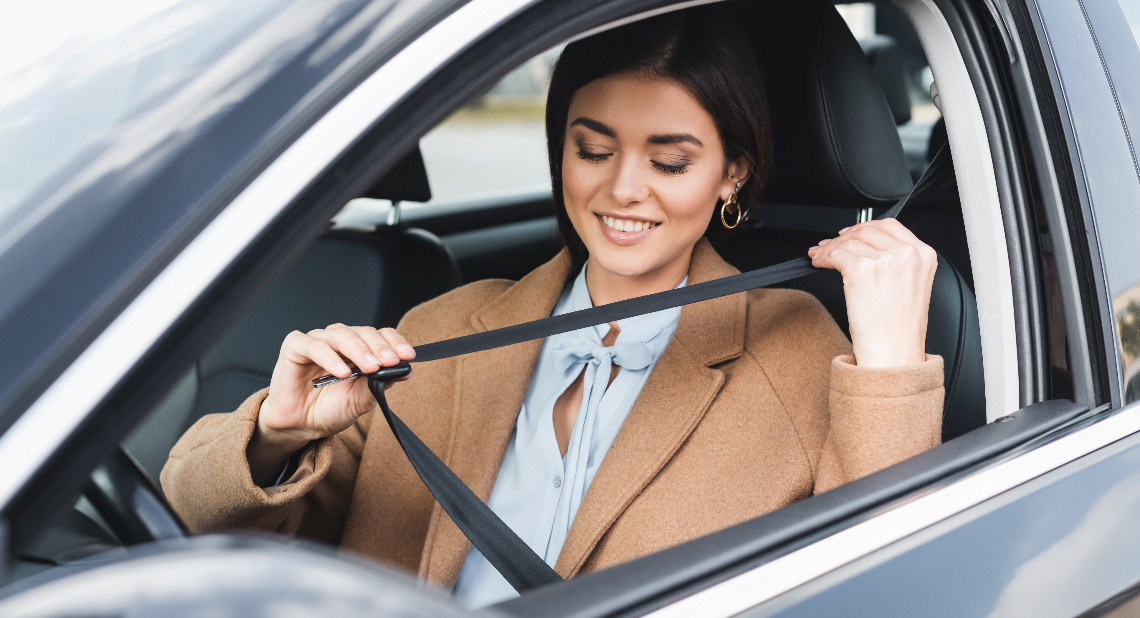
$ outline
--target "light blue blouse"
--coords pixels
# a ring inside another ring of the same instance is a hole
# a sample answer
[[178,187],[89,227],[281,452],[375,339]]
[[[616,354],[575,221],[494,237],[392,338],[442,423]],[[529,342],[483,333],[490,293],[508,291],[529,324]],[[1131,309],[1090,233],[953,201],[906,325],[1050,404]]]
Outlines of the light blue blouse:
[[[555,565],[571,524],[591,481],[656,363],[674,333],[682,309],[678,307],[618,321],[619,334],[613,347],[603,348],[602,341],[610,326],[601,325],[548,337],[545,342],[489,501],[489,507],[550,565]],[[483,607],[518,595],[478,550],[472,548],[458,577],[454,593],[467,606]],[[561,457],[553,427],[553,405],[583,371],[583,400],[575,420],[565,457]],[[594,306],[586,286],[585,266],[556,304],[553,316]],[[622,368],[612,383],[607,385],[614,363]]]

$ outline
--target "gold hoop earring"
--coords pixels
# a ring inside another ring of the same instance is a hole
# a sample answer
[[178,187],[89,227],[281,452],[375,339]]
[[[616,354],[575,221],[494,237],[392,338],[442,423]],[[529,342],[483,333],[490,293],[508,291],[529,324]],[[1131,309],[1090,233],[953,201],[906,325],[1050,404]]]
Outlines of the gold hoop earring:
[[[727,200],[723,202],[720,211],[720,216],[723,226],[727,229],[735,229],[745,218],[743,211],[738,202],[738,193],[742,183],[737,183],[734,191]],[[733,213],[735,217],[734,222],[730,225],[727,220],[726,215],[726,211]]]

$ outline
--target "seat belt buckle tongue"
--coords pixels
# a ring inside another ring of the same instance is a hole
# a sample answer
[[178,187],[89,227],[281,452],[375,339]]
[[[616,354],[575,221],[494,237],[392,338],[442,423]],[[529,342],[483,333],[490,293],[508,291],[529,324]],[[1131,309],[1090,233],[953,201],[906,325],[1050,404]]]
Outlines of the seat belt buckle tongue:
[[392,367],[383,367],[378,371],[373,373],[365,374],[354,368],[353,372],[348,376],[344,378],[340,378],[334,375],[326,375],[312,380],[313,387],[317,388],[361,377],[367,377],[370,381],[375,380],[383,383],[404,377],[410,374],[411,368],[409,364],[405,362]]

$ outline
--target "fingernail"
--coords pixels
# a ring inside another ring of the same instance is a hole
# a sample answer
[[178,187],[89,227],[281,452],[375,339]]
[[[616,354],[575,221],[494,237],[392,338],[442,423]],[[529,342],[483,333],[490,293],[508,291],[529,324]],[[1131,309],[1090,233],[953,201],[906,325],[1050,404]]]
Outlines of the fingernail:
[[839,230],[838,234],[841,234],[845,232],[850,229],[850,227],[846,227],[840,230]]
[[822,246],[821,247],[825,245],[831,241],[831,239],[824,239],[820,241],[819,240],[818,246]]
[[396,347],[401,352],[405,353],[405,354],[414,352],[413,348],[410,345],[402,344]]
[[343,377],[348,375],[352,373],[351,369],[346,365],[338,365],[334,373],[338,375],[338,377]]
[[383,349],[380,354],[387,360],[398,360],[397,356],[394,352],[389,349]]
[[378,365],[381,363],[380,362],[375,356],[371,354],[367,354],[364,358],[369,363]]

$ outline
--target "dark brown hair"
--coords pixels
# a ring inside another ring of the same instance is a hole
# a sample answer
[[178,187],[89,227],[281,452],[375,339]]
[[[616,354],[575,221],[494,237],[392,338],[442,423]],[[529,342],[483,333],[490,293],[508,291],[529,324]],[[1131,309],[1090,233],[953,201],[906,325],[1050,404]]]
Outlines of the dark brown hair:
[[[767,106],[760,73],[752,48],[727,10],[716,7],[700,7],[667,14],[613,29],[567,45],[554,68],[546,105],[546,130],[553,195],[560,234],[576,267],[586,262],[587,251],[567,216],[562,183],[562,159],[570,104],[575,92],[592,81],[614,75],[632,73],[674,82],[688,90],[713,119],[724,149],[726,171],[732,162],[742,158],[749,170],[748,178],[738,194],[742,206],[751,207],[758,199],[771,159],[771,142]],[[719,225],[719,217],[714,214],[713,220]]]

